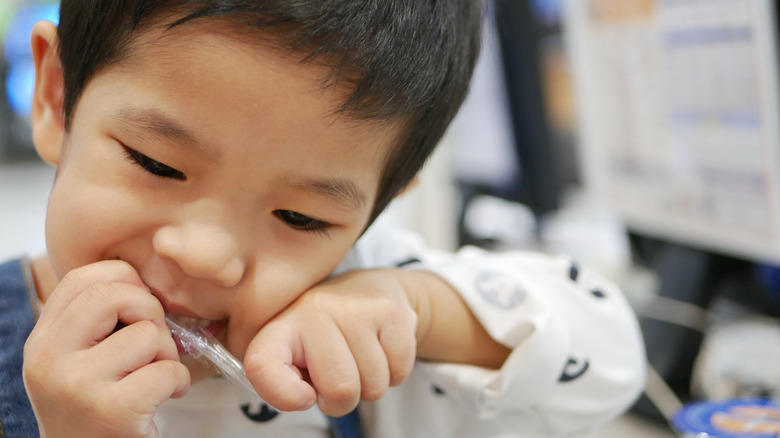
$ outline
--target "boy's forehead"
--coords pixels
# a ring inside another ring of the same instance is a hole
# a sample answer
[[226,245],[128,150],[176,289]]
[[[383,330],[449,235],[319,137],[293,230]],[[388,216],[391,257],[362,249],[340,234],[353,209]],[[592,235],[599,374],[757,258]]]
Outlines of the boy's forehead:
[[[324,56],[308,51],[303,47],[294,50],[280,42],[284,37],[278,30],[250,28],[229,21],[208,17],[186,22],[172,27],[170,23],[181,17],[166,17],[152,26],[140,29],[128,45],[131,62],[133,58],[144,57],[167,59],[172,54],[178,54],[183,47],[196,48],[203,51],[214,50],[231,50],[249,58],[274,56],[278,62],[273,63],[287,75],[306,76],[314,84],[309,91],[331,99],[333,105],[331,116],[344,122],[359,125],[373,125],[385,129],[396,131],[402,130],[409,120],[406,114],[393,117],[370,117],[347,105],[361,73],[347,71],[340,67],[336,67],[333,61]],[[193,39],[197,39],[201,44],[192,45]],[[161,49],[156,51],[149,48]]]
[[[185,99],[190,106],[209,105],[211,97],[234,98],[232,106],[239,110],[238,117],[249,115],[260,117],[275,112],[265,107],[273,107],[273,101],[247,98],[253,95],[253,87],[278,89],[290,93],[283,100],[300,100],[300,105],[308,105],[320,108],[317,117],[327,119],[330,133],[348,131],[353,144],[363,143],[381,157],[382,164],[395,148],[404,125],[403,121],[388,119],[370,119],[352,116],[338,110],[351,91],[343,84],[326,86],[323,78],[330,72],[327,66],[312,62],[301,62],[299,57],[288,56],[276,48],[232,33],[222,25],[204,22],[170,29],[160,26],[139,34],[127,57],[116,65],[120,73],[152,83],[165,78],[178,77],[184,79],[166,90],[172,101]],[[196,145],[202,140],[186,122],[171,116],[164,107],[156,107],[137,100],[133,105],[119,100],[111,115],[121,123],[131,123],[163,137],[185,139],[184,143]],[[233,78],[232,83],[243,83],[246,88],[226,86],[224,82],[200,82],[187,88],[187,79],[204,72],[204,76],[215,71],[223,78]],[[303,114],[287,111],[285,122],[291,126],[306,127],[305,122],[296,123],[296,119],[305,120]],[[225,65],[218,62],[224,53]],[[279,102],[280,96],[271,96]]]

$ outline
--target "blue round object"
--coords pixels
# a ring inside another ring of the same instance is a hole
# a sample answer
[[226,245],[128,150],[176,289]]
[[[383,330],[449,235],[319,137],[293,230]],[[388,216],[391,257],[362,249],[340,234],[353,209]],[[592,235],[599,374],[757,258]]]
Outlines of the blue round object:
[[695,434],[704,433],[714,438],[780,438],[780,400],[765,398],[738,398],[722,400],[693,402],[684,406],[675,413],[672,418],[672,425],[680,432],[686,434]]

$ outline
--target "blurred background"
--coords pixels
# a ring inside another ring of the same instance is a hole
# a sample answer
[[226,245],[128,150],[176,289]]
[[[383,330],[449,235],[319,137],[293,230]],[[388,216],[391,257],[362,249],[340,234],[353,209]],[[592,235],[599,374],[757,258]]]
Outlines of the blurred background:
[[[467,101],[424,171],[417,189],[397,199],[383,218],[417,230],[434,246],[449,249],[471,244],[500,251],[517,249],[571,254],[583,263],[620,283],[642,322],[650,369],[645,393],[628,414],[592,437],[677,437],[668,421],[682,403],[738,397],[780,398],[780,183],[780,119],[778,9],[776,0],[489,0],[483,49]],[[0,19],[0,259],[43,250],[43,224],[46,199],[55,171],[36,158],[30,141],[29,110],[33,79],[29,48],[29,29],[36,19],[57,20],[57,3],[41,1],[1,0]]]
[[32,144],[29,120],[34,74],[30,50],[30,30],[35,20],[46,19],[56,23],[58,15],[58,2],[40,2],[9,0],[0,0],[0,206],[0,261],[24,253],[32,253],[42,250],[44,215],[47,196],[54,174],[54,169],[40,162],[35,154]]

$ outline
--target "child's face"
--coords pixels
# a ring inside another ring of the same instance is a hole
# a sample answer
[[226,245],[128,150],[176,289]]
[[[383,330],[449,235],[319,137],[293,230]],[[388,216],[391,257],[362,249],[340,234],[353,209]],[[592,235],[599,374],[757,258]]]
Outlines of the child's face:
[[58,279],[76,267],[108,259],[121,259],[131,264],[168,312],[229,323],[220,335],[234,353],[242,356],[248,343],[264,323],[333,270],[363,230],[373,206],[385,155],[398,133],[398,128],[358,122],[332,115],[345,90],[321,87],[324,70],[311,64],[300,65],[294,57],[285,59],[265,48],[192,26],[174,30],[160,40],[149,34],[130,60],[99,71],[89,82],[78,104],[63,145],[37,145],[59,167],[46,220],[48,253]]

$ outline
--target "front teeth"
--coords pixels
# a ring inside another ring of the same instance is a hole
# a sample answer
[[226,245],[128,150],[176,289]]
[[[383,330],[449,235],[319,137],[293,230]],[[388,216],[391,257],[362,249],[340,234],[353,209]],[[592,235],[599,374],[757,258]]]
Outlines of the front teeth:
[[180,315],[170,314],[166,313],[166,317],[168,318],[180,326],[184,328],[191,329],[197,327],[204,329],[214,322],[206,319],[189,317]]

